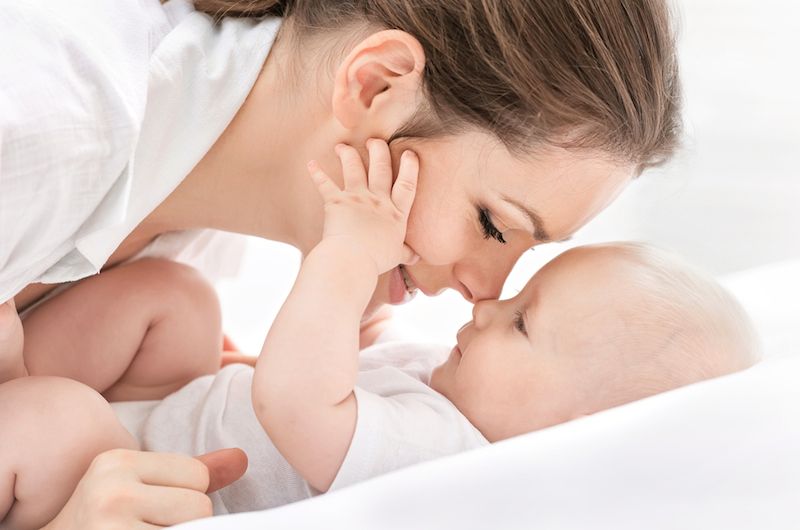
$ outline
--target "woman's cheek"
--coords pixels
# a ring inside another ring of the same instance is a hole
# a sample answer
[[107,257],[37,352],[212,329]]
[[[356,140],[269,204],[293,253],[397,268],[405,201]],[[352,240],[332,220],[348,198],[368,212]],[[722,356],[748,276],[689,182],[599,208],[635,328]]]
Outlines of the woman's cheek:
[[412,211],[408,224],[406,236],[406,243],[419,255],[422,262],[432,265],[448,265],[456,263],[466,254],[469,248],[468,233],[468,227],[463,226],[463,222],[459,219],[442,212],[437,215],[432,215],[427,218],[417,215]]

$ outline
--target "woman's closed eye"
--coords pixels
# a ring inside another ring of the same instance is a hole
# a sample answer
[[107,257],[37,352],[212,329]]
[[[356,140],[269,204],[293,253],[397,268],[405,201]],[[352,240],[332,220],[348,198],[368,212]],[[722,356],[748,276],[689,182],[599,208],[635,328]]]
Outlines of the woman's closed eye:
[[527,332],[525,322],[523,316],[523,312],[518,310],[514,315],[514,319],[513,323],[515,328],[524,335],[527,336]]
[[506,242],[501,231],[495,226],[491,218],[491,213],[484,207],[478,207],[478,216],[483,232],[484,238],[487,239],[492,238],[505,245]]

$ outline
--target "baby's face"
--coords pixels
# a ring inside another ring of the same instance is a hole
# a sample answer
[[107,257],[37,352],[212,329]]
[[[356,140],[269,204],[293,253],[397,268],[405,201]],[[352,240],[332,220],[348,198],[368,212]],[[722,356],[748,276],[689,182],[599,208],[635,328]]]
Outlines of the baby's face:
[[604,259],[601,252],[574,249],[561,255],[540,270],[517,296],[508,300],[487,300],[474,305],[473,320],[459,329],[456,345],[445,363],[435,369],[431,379],[431,387],[446,396],[491,442],[553,425],[597,410],[598,396],[596,390],[617,371],[625,369],[625,357],[608,347],[609,339],[626,331],[625,322],[618,309],[625,306],[628,289],[621,288],[635,280],[635,270],[626,270],[625,264]]

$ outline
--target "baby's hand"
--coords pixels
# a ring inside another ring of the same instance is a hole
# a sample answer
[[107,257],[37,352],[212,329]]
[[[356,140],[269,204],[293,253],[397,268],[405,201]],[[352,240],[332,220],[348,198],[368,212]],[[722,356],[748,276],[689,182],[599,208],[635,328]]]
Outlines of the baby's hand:
[[309,162],[309,171],[324,201],[325,219],[322,241],[338,241],[368,255],[375,263],[379,275],[401,264],[413,263],[418,258],[404,242],[408,217],[415,196],[418,171],[418,159],[413,151],[405,151],[402,155],[396,181],[392,185],[392,168],[390,151],[387,142],[373,139],[366,142],[369,153],[369,169],[367,174],[357,149],[341,144],[335,149],[342,163],[344,186],[343,191],[319,167],[315,161]]

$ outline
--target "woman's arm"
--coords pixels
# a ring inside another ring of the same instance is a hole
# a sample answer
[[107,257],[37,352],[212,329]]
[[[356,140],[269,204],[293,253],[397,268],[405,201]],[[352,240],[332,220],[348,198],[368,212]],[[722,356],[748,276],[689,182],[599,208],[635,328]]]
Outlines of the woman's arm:
[[374,290],[378,275],[414,258],[410,249],[403,244],[408,214],[414,197],[418,162],[413,153],[402,156],[397,182],[392,185],[391,164],[388,146],[383,141],[370,141],[370,165],[368,178],[357,152],[348,146],[337,149],[343,165],[345,189],[341,190],[317,167],[310,168],[325,202],[325,225],[323,239],[306,257],[293,289],[272,325],[257,363],[253,386],[253,402],[257,417],[275,445],[291,465],[317,490],[326,491],[335,477],[348,450],[356,424],[356,405],[353,391],[358,371],[360,318]]

